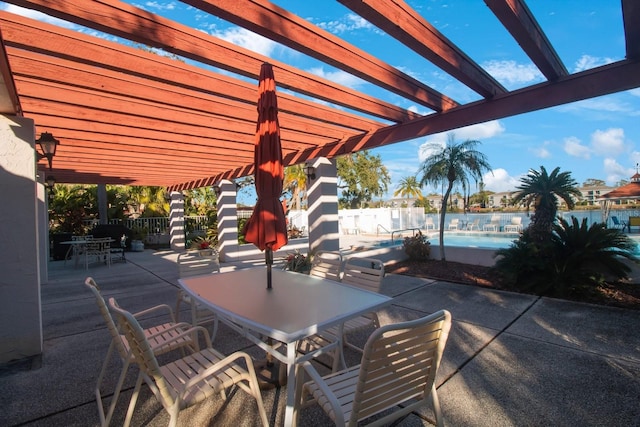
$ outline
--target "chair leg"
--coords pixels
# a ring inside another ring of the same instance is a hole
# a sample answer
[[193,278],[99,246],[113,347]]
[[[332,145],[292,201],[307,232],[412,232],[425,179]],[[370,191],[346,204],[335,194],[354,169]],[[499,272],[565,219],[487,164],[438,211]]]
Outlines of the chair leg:
[[436,427],[444,427],[444,421],[441,410],[437,393],[435,383],[432,386],[430,395],[431,397],[433,409],[436,420]]
[[133,413],[137,400],[140,390],[143,379],[143,374],[141,371],[138,376],[134,390],[130,402],[123,427],[129,427]]

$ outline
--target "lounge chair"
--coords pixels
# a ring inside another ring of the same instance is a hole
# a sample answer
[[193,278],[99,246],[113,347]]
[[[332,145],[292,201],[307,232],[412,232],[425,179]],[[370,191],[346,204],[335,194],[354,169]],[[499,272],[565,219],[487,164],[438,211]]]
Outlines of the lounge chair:
[[493,215],[488,223],[484,224],[483,229],[485,231],[500,231],[500,229],[501,219],[499,215]]
[[475,229],[479,231],[480,229],[480,219],[476,219],[473,221],[468,223],[467,226],[467,230],[470,231],[474,230]]
[[627,227],[627,223],[623,221],[619,221],[618,217],[616,216],[611,216],[611,219],[613,223],[613,227],[617,229],[623,230]]
[[512,217],[511,220],[510,224],[505,225],[504,227],[504,231],[507,232],[518,232],[522,231],[522,218],[520,217]]
[[427,231],[431,229],[433,230],[437,230],[437,228],[435,223],[432,217],[427,217],[425,221],[425,230],[427,230]]
[[206,348],[198,352],[160,366],[151,346],[140,325],[133,315],[119,307],[115,299],[110,297],[109,304],[111,309],[115,314],[131,349],[131,354],[140,369],[124,424],[125,427],[129,427],[143,380],[148,386],[170,416],[169,427],[176,427],[180,410],[195,405],[216,394],[220,393],[225,398],[228,389],[236,385],[255,398],[262,425],[269,426],[252,360],[246,352],[236,352],[227,356],[212,348],[206,329],[202,327],[197,327],[203,334],[206,344]]
[[[303,362],[296,386],[296,404],[294,408],[294,417],[296,421],[302,407],[317,402],[336,425],[359,425],[373,416],[385,412],[384,417],[372,419],[374,425],[390,425],[392,421],[401,418],[414,411],[420,411],[430,397],[438,427],[445,426],[435,385],[436,376],[447,340],[451,324],[451,317],[448,311],[442,310],[431,315],[415,320],[384,326],[374,331],[365,345],[360,365],[322,377],[309,362]],[[312,380],[305,383],[305,374]]]
[[449,231],[450,230],[455,229],[453,230],[458,230],[459,224],[459,219],[455,218],[451,220],[448,226]]

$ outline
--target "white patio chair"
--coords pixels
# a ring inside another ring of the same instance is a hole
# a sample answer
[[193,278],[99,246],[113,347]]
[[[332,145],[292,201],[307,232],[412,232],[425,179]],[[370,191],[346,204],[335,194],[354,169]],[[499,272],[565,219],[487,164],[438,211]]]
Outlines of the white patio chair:
[[459,224],[459,219],[457,218],[455,218],[451,220],[448,226],[448,229],[451,230],[458,230]]
[[504,227],[504,231],[507,232],[518,232],[522,231],[522,218],[520,217],[512,217],[511,220],[510,224],[505,225]]
[[435,223],[432,217],[427,217],[425,221],[425,230],[436,230],[437,228]]
[[309,275],[336,281],[341,281],[342,263],[343,259],[340,252],[326,251],[316,253],[313,258]]
[[[317,402],[337,426],[356,426],[370,419],[372,425],[386,425],[427,404],[427,398],[431,399],[437,427],[445,426],[435,385],[436,376],[451,326],[451,317],[448,311],[443,310],[428,316],[415,320],[384,326],[373,332],[365,345],[360,365],[322,377],[309,361],[298,367],[294,416],[296,422],[302,407]],[[391,408],[395,411],[383,416],[373,417]],[[305,375],[310,377],[311,381],[305,382]]]
[[483,230],[486,231],[500,231],[500,229],[501,219],[499,215],[493,215],[490,220],[491,221],[483,225]]
[[[96,385],[95,393],[101,425],[105,426],[109,425],[130,364],[135,361],[130,353],[130,346],[125,336],[120,334],[103,298],[96,282],[92,277],[87,277],[84,283],[93,293],[108,330],[111,335],[111,342],[103,363]],[[188,323],[176,323],[171,308],[167,305],[159,305],[134,314],[135,318],[159,312],[165,312],[169,318],[168,322],[156,325],[144,330],[144,334],[150,342],[150,347],[154,354],[159,355],[178,349],[188,348],[191,352],[195,350],[192,339],[193,328]],[[115,347],[123,364],[108,411],[105,413],[100,390],[107,366]]]
[[475,229],[479,231],[480,229],[480,219],[475,219],[475,220],[467,224],[467,230],[470,231],[474,230]]
[[88,269],[89,264],[93,262],[104,262],[109,268],[111,265],[111,250],[110,248],[111,238],[93,238],[87,240],[85,251],[85,269]]
[[[213,250],[211,255],[201,255],[197,252],[191,252],[179,253],[177,262],[180,278],[217,273],[220,271],[219,255],[217,251]],[[195,326],[213,323],[213,329],[211,339],[214,340],[218,327],[218,321],[212,312],[193,300],[185,291],[179,289],[176,304],[176,316],[180,316],[182,303],[187,304],[191,307],[191,324]]]
[[[226,390],[236,385],[254,397],[256,401],[261,422],[265,426],[269,426],[262,400],[258,382],[251,357],[243,352],[236,352],[227,356],[212,348],[210,340],[205,332],[206,348],[198,352],[173,362],[160,366],[152,348],[139,323],[131,313],[120,308],[114,298],[110,298],[109,303],[117,318],[131,349],[132,356],[140,369],[138,377],[124,423],[125,427],[129,426],[143,380],[148,386],[170,416],[169,426],[173,427],[177,425],[180,410],[194,405],[218,393],[226,399]],[[241,361],[246,365],[246,369],[237,362]]]

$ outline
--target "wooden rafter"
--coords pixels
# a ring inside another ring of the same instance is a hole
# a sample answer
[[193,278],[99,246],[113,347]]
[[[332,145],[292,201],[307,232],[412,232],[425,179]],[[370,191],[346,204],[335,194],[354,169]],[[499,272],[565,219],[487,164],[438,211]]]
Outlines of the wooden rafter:
[[235,0],[182,0],[190,5],[255,32],[352,74],[436,111],[445,111],[457,106],[456,102],[386,63],[307,21],[267,1],[249,0],[242,2]]
[[568,74],[566,68],[553,47],[540,27],[535,18],[523,0],[485,0],[486,4],[498,18],[544,75],[548,80],[552,81]]
[[626,57],[629,59],[640,58],[640,3],[636,0],[622,0],[622,8],[626,45]]
[[[388,117],[399,112],[400,108],[319,77],[255,53],[199,31],[126,4],[117,0],[69,0],[62,2],[52,2],[48,0],[12,0],[13,3],[23,7],[31,8],[61,19],[131,40],[146,45],[160,48],[171,53],[257,80],[261,64],[266,61],[272,64],[280,87],[379,117]],[[403,118],[417,118],[417,114],[406,111]]]
[[339,0],[341,3],[430,61],[484,97],[489,98],[506,92],[505,88],[434,27],[402,0]]

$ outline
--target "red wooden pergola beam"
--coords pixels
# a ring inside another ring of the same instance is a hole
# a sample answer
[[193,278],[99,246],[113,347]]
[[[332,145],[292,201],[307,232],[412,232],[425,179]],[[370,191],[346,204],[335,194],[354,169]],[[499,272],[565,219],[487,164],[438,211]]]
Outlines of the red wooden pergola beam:
[[344,5],[404,44],[464,84],[484,97],[489,98],[506,92],[505,88],[487,72],[470,58],[460,49],[402,0],[338,0]]
[[519,44],[548,80],[552,81],[568,74],[567,70],[553,47],[540,27],[530,10],[522,0],[484,0],[487,5]]

